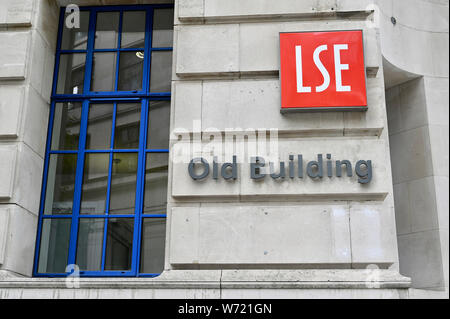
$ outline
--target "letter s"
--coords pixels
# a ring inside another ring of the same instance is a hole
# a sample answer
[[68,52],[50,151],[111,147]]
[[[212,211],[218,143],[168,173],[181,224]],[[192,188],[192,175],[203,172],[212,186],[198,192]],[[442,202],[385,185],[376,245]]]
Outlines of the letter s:
[[318,47],[317,47],[315,51],[313,56],[314,62],[321,73],[324,79],[323,83],[319,86],[316,87],[316,92],[322,92],[326,90],[329,86],[330,82],[330,76],[327,70],[322,63],[320,59],[320,54],[322,51],[326,51],[328,49],[327,45],[322,45]]

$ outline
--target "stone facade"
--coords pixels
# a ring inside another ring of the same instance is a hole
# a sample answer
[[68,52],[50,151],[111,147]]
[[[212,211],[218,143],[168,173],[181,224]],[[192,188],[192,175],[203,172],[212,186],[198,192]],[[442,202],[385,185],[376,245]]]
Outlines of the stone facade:
[[[320,153],[331,153],[337,159],[372,159],[374,176],[370,185],[359,185],[357,178],[291,181],[278,182],[267,179],[261,184],[249,179],[249,163],[239,163],[239,179],[232,181],[216,180],[194,181],[189,177],[186,163],[173,162],[169,168],[169,185],[165,272],[155,279],[81,279],[80,289],[67,289],[62,279],[30,278],[33,262],[58,21],[59,7],[69,4],[90,5],[169,3],[174,1],[115,0],[3,0],[0,4],[0,226],[0,298],[37,297],[60,298],[104,298],[373,298],[448,297],[448,1],[404,0],[357,1],[351,0],[175,0],[171,125],[171,155],[184,145],[177,141],[177,131],[189,136],[212,131],[220,136],[232,127],[237,135],[251,130],[278,128],[279,160],[287,160],[289,154],[302,154],[310,160]],[[280,114],[279,53],[278,32],[344,30],[363,30],[369,111],[362,113],[332,112],[328,113]],[[377,267],[375,272],[365,268]]]

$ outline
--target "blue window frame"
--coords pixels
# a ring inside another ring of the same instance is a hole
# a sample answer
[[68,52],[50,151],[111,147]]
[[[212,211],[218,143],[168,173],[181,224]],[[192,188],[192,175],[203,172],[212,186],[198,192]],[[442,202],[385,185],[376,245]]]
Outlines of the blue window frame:
[[33,274],[37,277],[63,277],[72,273],[74,264],[79,267],[80,276],[157,276],[163,269],[167,187],[171,65],[173,24],[173,5],[122,6],[80,7],[80,28],[70,30],[65,23],[67,18],[65,8],[61,8],[42,188]]

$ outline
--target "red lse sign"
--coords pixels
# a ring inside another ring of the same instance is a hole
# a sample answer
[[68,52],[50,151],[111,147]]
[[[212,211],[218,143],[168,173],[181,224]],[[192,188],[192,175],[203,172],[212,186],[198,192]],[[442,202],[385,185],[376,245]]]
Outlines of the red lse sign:
[[314,32],[280,33],[280,56],[281,68],[280,72],[281,84],[281,96],[282,112],[294,110],[329,109],[333,108],[349,110],[367,110],[366,82],[362,31],[356,31]]

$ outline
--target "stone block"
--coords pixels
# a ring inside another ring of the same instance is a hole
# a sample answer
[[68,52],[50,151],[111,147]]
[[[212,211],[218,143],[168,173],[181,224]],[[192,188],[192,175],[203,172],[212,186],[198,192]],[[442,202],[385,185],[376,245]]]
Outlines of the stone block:
[[17,161],[17,157],[18,153],[17,146],[10,146],[2,145],[0,148],[0,174],[1,178],[0,189],[0,200],[6,200],[10,199],[13,195],[14,180],[15,176]]
[[411,226],[411,232],[416,232],[437,229],[439,226],[437,211],[437,206],[435,192],[434,177],[425,177],[427,178],[418,179],[408,182],[409,198],[410,202]]
[[9,221],[8,238],[5,257],[2,269],[7,270],[26,276],[31,276],[32,272],[34,254],[37,225],[37,216],[32,215],[24,209],[16,205],[8,205],[9,211]]
[[430,140],[431,148],[431,152],[433,168],[433,174],[437,176],[449,176],[449,125],[428,125]]
[[277,78],[267,80],[246,80],[224,81],[205,81],[203,85],[202,125],[203,129],[212,128],[222,131],[226,129],[251,129],[255,130],[260,129],[278,129],[279,133],[292,133],[315,134],[325,133],[343,136],[343,112],[282,114],[280,112],[281,105],[280,82]]
[[421,127],[392,135],[390,138],[390,149],[392,161],[392,171],[394,184],[421,178],[431,176],[433,172],[429,134],[427,127]]
[[217,74],[235,72],[239,71],[239,25],[235,24],[229,25],[213,25],[191,26],[184,26],[178,30],[177,43],[176,72],[178,76],[182,76],[211,74]]
[[24,89],[22,86],[4,85],[0,87],[0,139],[5,138],[15,138],[19,136],[20,117],[22,113],[24,98]]
[[199,19],[203,18],[204,8],[204,0],[179,0],[178,3],[178,19],[182,21],[186,20]]
[[9,228],[9,207],[5,205],[0,205],[0,266],[4,264],[5,259],[6,255],[6,249],[8,240]]
[[449,17],[448,8],[449,10],[448,2],[440,3],[436,1],[408,0],[394,0],[392,3],[393,16],[395,16],[398,21],[402,21],[402,24],[408,27],[426,31],[443,33],[448,32],[448,26]]
[[398,262],[396,242],[396,235],[394,209],[391,197],[389,197],[383,202],[372,202],[358,203],[354,202],[350,204],[350,223],[352,256],[352,263],[354,268],[365,267],[369,264],[378,264],[384,268]]
[[49,114],[49,105],[37,91],[31,86],[29,86],[27,91],[27,101],[24,116],[24,123],[22,135],[23,137],[23,141],[35,152],[44,159],[45,153]]
[[412,278],[412,288],[435,289],[443,288],[444,282],[439,232],[438,230],[431,230],[429,231],[412,233],[398,236],[398,240],[400,264],[400,272],[401,274]]
[[411,226],[410,197],[409,193],[408,182],[396,184],[393,186],[394,193],[395,213],[397,234],[401,235],[402,234],[406,234],[411,232]]
[[26,209],[31,213],[37,215],[39,210],[42,181],[43,167],[44,160],[28,146],[23,143],[18,144],[17,166],[17,170],[15,179],[13,196],[11,202],[15,203]]
[[449,125],[449,78],[442,78],[424,77],[424,81],[426,100],[427,107],[426,108],[429,125]]
[[0,80],[7,80],[11,79],[16,80],[21,80],[25,79],[26,73],[30,38],[32,33],[19,31],[11,32],[0,32],[0,43],[2,43],[2,49],[0,52]]
[[172,92],[174,103],[173,118],[174,116],[174,123],[172,127],[172,131],[191,131],[195,120],[200,121],[202,112],[202,82],[174,81],[174,91]]
[[238,206],[234,205],[222,206],[205,205],[200,208],[175,207],[172,212],[171,245],[178,248],[171,248],[171,264],[191,264],[226,265],[253,264],[276,265],[289,264],[294,265],[321,264],[338,265],[342,267],[349,264],[351,260],[350,243],[347,205],[333,204],[322,204],[318,205],[288,206]]
[[275,2],[271,0],[245,0],[247,1],[233,0],[224,1],[220,0],[209,0],[205,2],[204,12],[205,17],[218,17],[247,16],[276,15],[303,14],[309,14],[319,12],[332,12],[336,7],[336,0],[304,0],[300,1],[282,0]]
[[17,26],[30,26],[32,23],[33,6],[34,8],[35,1],[31,0],[2,0],[0,4],[0,25]]
[[[449,202],[448,198],[449,190],[449,178],[441,176],[434,176],[435,194],[436,198],[437,208],[439,223],[439,229],[449,229]],[[448,236],[447,239],[448,242]]]
[[171,211],[170,253],[169,258],[170,258],[169,262],[173,264],[187,263],[190,264],[198,264],[199,232],[199,207],[173,207]]
[[[55,1],[38,1],[37,5],[36,14],[36,28],[41,36],[44,40],[49,48],[52,54],[54,54],[56,50],[57,35],[59,24],[60,7],[58,5]],[[69,4],[73,4],[78,2],[73,1],[69,1]]]

